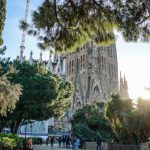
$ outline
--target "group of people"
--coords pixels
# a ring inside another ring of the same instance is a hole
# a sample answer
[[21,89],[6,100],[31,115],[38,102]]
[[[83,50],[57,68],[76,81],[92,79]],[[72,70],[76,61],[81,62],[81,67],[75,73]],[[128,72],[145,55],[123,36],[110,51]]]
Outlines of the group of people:
[[73,146],[75,150],[78,150],[78,148],[80,144],[80,140],[78,139],[74,140],[76,141],[71,140],[70,136],[61,136],[57,137],[48,137],[46,140],[46,145],[47,147],[50,142],[52,148],[53,146],[53,145],[58,139],[59,149],[61,147],[70,149],[72,146]]
[[[53,144],[54,144],[56,140],[58,140],[59,146],[59,148],[62,146],[62,147],[71,148],[71,144],[73,146],[75,150],[78,150],[79,144],[80,146],[80,142],[79,138],[76,138],[75,141],[72,141],[70,137],[71,136],[59,136],[58,138],[54,137],[48,137],[46,140],[46,145],[47,147],[50,142],[52,148],[53,148]],[[102,140],[101,135],[97,133],[96,140],[97,148],[95,149],[100,150],[102,150],[102,145],[101,147]],[[32,139],[28,139],[26,142],[25,150],[34,150],[35,147],[34,147],[32,143]],[[62,145],[60,144],[64,144]]]

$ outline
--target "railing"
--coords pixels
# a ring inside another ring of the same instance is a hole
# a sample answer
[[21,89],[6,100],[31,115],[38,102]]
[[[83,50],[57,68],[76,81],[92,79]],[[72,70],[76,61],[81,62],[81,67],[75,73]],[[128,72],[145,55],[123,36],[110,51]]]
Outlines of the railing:
[[139,145],[126,145],[118,144],[108,143],[107,146],[107,150],[141,150],[141,146]]
[[[112,143],[107,143],[103,142],[102,145],[102,150],[150,150],[150,145],[148,143],[144,143],[139,145],[127,145]],[[85,142],[85,146],[84,146],[86,150],[95,150],[96,148],[96,142]]]

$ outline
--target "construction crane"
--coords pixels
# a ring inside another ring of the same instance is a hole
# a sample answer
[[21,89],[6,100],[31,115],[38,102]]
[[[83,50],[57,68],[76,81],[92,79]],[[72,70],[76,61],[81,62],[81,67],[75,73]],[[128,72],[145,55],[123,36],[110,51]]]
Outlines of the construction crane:
[[[23,52],[25,48],[25,41],[26,33],[26,29],[24,29],[22,35],[22,37],[20,49],[20,61],[22,62],[24,58],[23,56]],[[28,19],[29,11],[30,0],[26,0],[26,4],[25,15],[24,22],[27,23],[28,23]]]

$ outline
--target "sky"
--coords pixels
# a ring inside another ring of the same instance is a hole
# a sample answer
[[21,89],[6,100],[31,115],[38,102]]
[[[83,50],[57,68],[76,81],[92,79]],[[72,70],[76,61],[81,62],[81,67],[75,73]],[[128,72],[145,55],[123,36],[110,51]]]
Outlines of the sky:
[[[117,35],[116,45],[117,49],[118,59],[118,64],[119,72],[121,71],[125,75],[128,82],[128,88],[129,94],[132,99],[137,99],[138,97],[149,98],[150,98],[150,93],[149,93],[143,88],[147,87],[150,87],[150,43],[142,43],[140,42],[136,43],[128,42],[128,43],[123,40],[120,33],[116,33]],[[25,4],[26,0],[7,0],[7,13],[4,31],[3,33],[4,45],[8,46],[7,47],[7,50],[5,56],[10,58],[15,59],[17,55],[19,55],[20,50],[19,49],[21,41],[22,31],[20,31],[19,26],[19,21],[23,19],[25,14]],[[31,51],[33,51],[33,57],[35,58],[39,58],[39,54],[40,50],[38,48],[36,44],[36,38],[31,36],[26,35],[26,39],[25,46],[26,48],[24,53],[28,60],[30,52]],[[29,22],[31,22],[31,15],[33,11],[34,10],[38,7],[43,0],[31,0],[30,3],[30,9]],[[43,57],[48,60],[48,52],[44,52]]]

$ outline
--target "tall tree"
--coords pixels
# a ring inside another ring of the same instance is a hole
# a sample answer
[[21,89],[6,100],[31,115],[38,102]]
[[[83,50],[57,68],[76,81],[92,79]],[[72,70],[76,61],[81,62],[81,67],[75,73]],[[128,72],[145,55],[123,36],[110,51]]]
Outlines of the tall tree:
[[46,69],[42,64],[36,64],[31,65],[27,62],[22,63],[18,62],[14,62],[14,67],[18,70],[18,74],[13,75],[11,79],[11,82],[16,84],[17,83],[21,84],[23,89],[19,100],[13,113],[8,114],[7,117],[3,118],[2,119],[11,125],[11,131],[12,133],[16,133],[18,129],[18,128],[23,121],[36,120],[45,120],[53,116],[56,117],[61,117],[66,109],[69,107],[70,103],[69,98],[72,92],[72,87],[70,83],[66,82],[62,82],[59,76],[57,75],[53,75],[49,72]]
[[82,139],[87,140],[95,140],[96,136],[96,133],[100,133],[104,141],[105,140],[110,140],[114,138],[115,138],[112,130],[108,120],[105,117],[103,111],[99,109],[99,108],[96,104],[88,106],[90,105],[85,106],[82,108],[77,110],[73,116],[72,121],[72,125],[74,134]]
[[9,76],[16,73],[16,71],[12,65],[11,65],[6,61],[7,62],[1,61],[0,64],[0,116],[6,116],[8,112],[12,112],[15,108],[15,106],[18,100],[19,100],[19,96],[21,93],[21,86],[18,84],[14,84],[10,82]]
[[[19,96],[20,94],[21,88],[19,84],[14,84],[10,83],[9,78],[8,80],[8,75],[10,74],[14,74],[15,72],[14,68],[10,65],[6,67],[6,64],[5,66],[2,60],[0,63],[0,116],[4,116],[8,113],[6,112],[11,112],[15,107],[16,102],[19,100]],[[2,32],[4,28],[4,25],[6,17],[6,0],[0,0],[0,46],[2,46],[3,42],[2,36]],[[4,54],[6,47],[0,47],[0,55]]]
[[149,1],[147,0],[138,1],[136,0],[130,1],[132,0],[104,0],[106,1],[86,0],[87,1],[80,0],[76,1],[72,0],[67,0],[63,1],[55,0],[51,1],[45,0],[42,4],[37,10],[33,12],[33,30],[28,31],[30,34],[37,35],[41,41],[38,45],[42,48],[53,47],[58,51],[67,51],[72,50],[79,46],[83,44],[90,39],[94,40],[98,44],[109,44],[115,41],[115,37],[112,30],[117,29],[123,33],[125,40],[130,41],[136,41],[139,39],[144,40],[148,40],[150,32],[149,23],[150,15],[148,12],[149,8],[148,5]]
[[4,28],[4,24],[6,16],[6,0],[0,0],[0,47],[3,43],[2,36],[2,32]]

